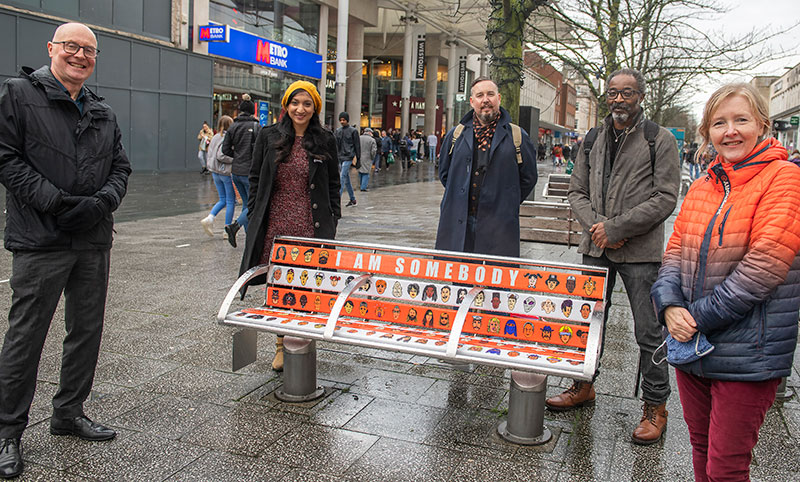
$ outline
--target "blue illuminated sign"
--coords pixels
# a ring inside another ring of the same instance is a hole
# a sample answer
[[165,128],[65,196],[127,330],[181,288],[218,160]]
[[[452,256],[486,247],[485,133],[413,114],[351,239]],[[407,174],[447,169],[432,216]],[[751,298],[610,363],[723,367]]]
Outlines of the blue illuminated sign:
[[198,27],[198,41],[203,42],[228,42],[228,37],[229,27],[226,25],[204,25]]
[[215,55],[288,72],[299,75],[320,80],[322,72],[322,59],[321,55],[276,42],[235,29],[229,28],[229,41],[225,43],[208,43],[208,53]]
[[265,101],[259,101],[258,104],[259,122],[262,127],[267,126],[269,122],[269,103]]

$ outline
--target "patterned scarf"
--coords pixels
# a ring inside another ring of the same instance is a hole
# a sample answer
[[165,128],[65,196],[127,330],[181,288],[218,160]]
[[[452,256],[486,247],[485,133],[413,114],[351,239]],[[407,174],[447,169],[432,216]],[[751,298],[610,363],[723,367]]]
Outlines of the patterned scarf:
[[491,148],[491,144],[500,116],[499,113],[492,121],[485,125],[481,124],[478,119],[477,114],[473,113],[473,118],[474,134],[477,146],[481,151],[486,152]]

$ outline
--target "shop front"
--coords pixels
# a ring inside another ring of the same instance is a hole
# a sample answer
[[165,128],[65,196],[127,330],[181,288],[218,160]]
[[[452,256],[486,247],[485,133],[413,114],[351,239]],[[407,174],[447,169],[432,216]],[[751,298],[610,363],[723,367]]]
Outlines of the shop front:
[[[401,120],[402,100],[400,96],[392,95],[385,96],[381,129],[386,129],[391,128],[400,129],[401,125]],[[425,122],[425,99],[420,97],[410,97],[409,116],[410,114],[409,125],[412,130],[422,130]],[[435,124],[435,129],[438,134],[442,131],[443,117],[443,101],[439,97],[436,101]]]

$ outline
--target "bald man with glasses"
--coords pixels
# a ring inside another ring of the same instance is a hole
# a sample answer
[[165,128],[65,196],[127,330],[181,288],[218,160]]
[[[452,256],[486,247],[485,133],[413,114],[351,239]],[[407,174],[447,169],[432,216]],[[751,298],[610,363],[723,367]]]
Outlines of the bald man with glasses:
[[50,421],[50,434],[74,436],[91,442],[113,439],[117,432],[87,418],[82,407],[91,390],[101,340],[109,272],[114,212],[125,194],[131,167],[121,143],[121,133],[112,109],[84,85],[93,72],[98,55],[97,40],[90,28],[76,22],[59,25],[47,47],[51,63],[36,70],[24,67],[19,77],[6,81],[0,88],[0,181],[7,189],[7,210],[4,246],[12,252],[11,302],[6,333],[0,357],[0,478],[14,478],[23,472],[21,437],[26,427],[44,341],[63,292],[65,333],[59,388],[53,398],[53,415]]

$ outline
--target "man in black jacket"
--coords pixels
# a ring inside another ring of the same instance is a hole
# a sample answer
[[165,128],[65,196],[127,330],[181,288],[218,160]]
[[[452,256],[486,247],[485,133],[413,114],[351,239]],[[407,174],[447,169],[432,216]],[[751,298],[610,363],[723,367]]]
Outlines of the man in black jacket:
[[[250,95],[244,94],[244,99],[239,106],[239,114],[225,136],[222,147],[223,154],[233,158],[232,169],[232,179],[242,199],[243,208],[238,218],[232,224],[224,226],[228,237],[228,241],[235,249],[236,245],[236,235],[240,227],[247,229],[249,182],[249,176],[252,163],[253,148],[260,128],[258,120],[254,117],[255,105],[250,99]],[[201,221],[206,229],[210,233],[210,226],[205,225],[213,222],[213,218]]]
[[338,159],[341,167],[341,186],[340,195],[347,189],[350,199],[346,206],[355,206],[357,203],[351,183],[349,170],[353,164],[353,159],[356,158],[356,168],[360,167],[361,156],[360,141],[357,129],[349,125],[349,114],[346,112],[341,112],[339,116],[341,127],[336,130],[335,135],[337,146]]
[[126,193],[130,165],[121,143],[121,131],[109,106],[83,85],[93,71],[98,50],[96,37],[86,25],[70,23],[59,26],[47,46],[52,63],[35,71],[25,67],[19,77],[6,81],[0,89],[0,180],[7,190],[7,213],[4,246],[13,253],[11,284],[13,293],[6,334],[0,358],[0,478],[12,478],[23,471],[20,440],[28,421],[42,347],[63,290],[65,301],[65,336],[59,389],[54,396],[50,432],[55,435],[72,435],[88,441],[109,440],[117,433],[87,418],[82,407],[91,389],[100,346],[109,271],[113,221],[112,214]]

